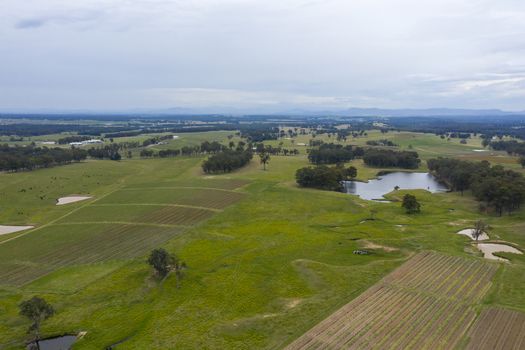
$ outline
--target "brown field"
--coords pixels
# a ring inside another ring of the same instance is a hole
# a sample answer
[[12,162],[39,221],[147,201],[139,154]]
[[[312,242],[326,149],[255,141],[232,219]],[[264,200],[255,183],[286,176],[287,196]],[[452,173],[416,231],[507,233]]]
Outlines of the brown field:
[[490,308],[483,311],[469,333],[470,341],[467,347],[468,350],[514,350],[525,349],[525,313],[498,308]]
[[287,347],[288,350],[297,349],[435,349],[450,349],[458,345],[476,316],[473,304],[480,301],[489,288],[497,266],[477,260],[459,258],[428,252],[424,252],[417,255],[364,293],[320,323]]

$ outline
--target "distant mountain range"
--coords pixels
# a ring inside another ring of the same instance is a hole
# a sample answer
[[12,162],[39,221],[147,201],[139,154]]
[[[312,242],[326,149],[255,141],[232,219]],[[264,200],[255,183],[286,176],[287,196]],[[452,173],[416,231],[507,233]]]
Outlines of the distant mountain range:
[[294,109],[260,108],[250,108],[250,109],[221,107],[217,108],[210,107],[200,108],[187,108],[175,107],[162,109],[144,108],[114,110],[64,109],[0,109],[0,114],[6,115],[62,115],[127,115],[147,116],[190,115],[232,115],[236,116],[249,115],[303,116],[316,116],[381,117],[484,117],[507,116],[525,116],[525,111],[505,111],[497,109],[464,109],[442,108],[414,109],[393,109],[371,108],[354,108],[335,110]]

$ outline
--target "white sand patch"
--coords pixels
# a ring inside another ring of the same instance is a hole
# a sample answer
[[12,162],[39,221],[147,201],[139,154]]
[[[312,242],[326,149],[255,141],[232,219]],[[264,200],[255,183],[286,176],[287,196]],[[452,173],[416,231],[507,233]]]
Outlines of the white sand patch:
[[86,200],[92,198],[91,196],[65,196],[67,197],[62,197],[58,199],[56,205],[63,205],[73,203],[80,201]]
[[501,258],[493,255],[493,253],[500,252],[505,252],[517,254],[523,254],[521,251],[511,246],[503,244],[487,243],[481,243],[476,245],[479,250],[483,252],[484,258],[493,260],[506,261],[508,259]]
[[174,135],[173,134],[172,139],[177,139],[180,137],[178,135]]
[[3,235],[21,231],[31,229],[35,227],[33,226],[10,226],[0,225],[0,235]]
[[364,248],[373,249],[381,249],[387,252],[397,251],[399,249],[395,248],[377,244],[373,242],[365,240],[360,241],[364,244],[363,246]]
[[[473,240],[475,240],[474,236],[473,235],[475,231],[475,229],[471,229],[464,229],[456,233],[458,234],[467,236]],[[488,234],[484,232],[478,237],[478,241],[481,240],[488,240],[489,238]]]
[[304,143],[297,143],[298,146],[306,146],[306,144]]
[[485,152],[488,150],[482,149],[474,149],[473,152]]

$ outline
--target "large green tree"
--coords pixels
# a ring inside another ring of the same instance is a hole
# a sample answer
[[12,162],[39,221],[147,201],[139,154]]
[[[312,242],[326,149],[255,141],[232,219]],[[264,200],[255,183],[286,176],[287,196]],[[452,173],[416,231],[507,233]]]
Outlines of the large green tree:
[[177,286],[178,288],[183,276],[183,272],[187,265],[176,256],[171,254],[164,249],[158,248],[152,251],[148,259],[148,263],[152,266],[155,271],[156,275],[161,278],[165,278],[171,271],[174,271],[176,276]]
[[30,319],[32,323],[28,331],[29,332],[34,332],[35,337],[35,341],[39,341],[40,330],[40,326],[43,321],[52,316],[55,312],[54,308],[46,301],[42,298],[35,296],[28,300],[26,300],[19,304],[19,311],[20,315],[24,316]]
[[421,206],[417,199],[414,195],[409,194],[405,194],[404,198],[403,196],[402,206],[406,211],[407,214],[410,214],[419,213],[420,211]]

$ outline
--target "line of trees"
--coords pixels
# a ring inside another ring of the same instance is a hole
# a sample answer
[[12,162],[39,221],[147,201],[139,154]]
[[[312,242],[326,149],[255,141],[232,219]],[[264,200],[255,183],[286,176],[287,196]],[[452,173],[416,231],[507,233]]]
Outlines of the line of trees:
[[282,146],[274,147],[270,145],[264,145],[263,143],[259,143],[255,145],[255,151],[258,153],[267,153],[271,155],[282,155],[287,156],[298,155],[299,151],[296,149],[291,149],[283,148]]
[[358,158],[363,156],[365,152],[362,147],[355,147],[350,145],[344,146],[339,144],[327,143],[321,143],[318,148],[309,149],[308,156],[309,161],[314,164],[334,164],[347,162],[355,158]]
[[421,160],[420,160],[417,152],[409,151],[399,151],[380,149],[367,149],[364,154],[363,159],[364,163],[369,166],[380,167],[394,167],[410,169],[415,169],[419,167]]
[[165,140],[173,139],[173,135],[169,134],[169,135],[156,136],[156,137],[149,138],[143,141],[142,144],[143,147],[148,147],[146,146],[157,144]]
[[448,184],[452,190],[463,192],[470,189],[475,198],[482,203],[481,209],[493,209],[500,215],[506,210],[509,214],[520,207],[525,200],[525,178],[520,173],[506,169],[500,165],[491,166],[489,162],[485,161],[479,162],[472,162],[446,158],[440,158],[436,159],[431,159],[427,162],[429,170],[440,180]]
[[6,144],[0,146],[0,171],[10,171],[31,170],[59,165],[64,165],[73,162],[78,162],[85,159],[88,155],[85,150],[77,149],[50,148],[44,147],[37,147],[34,145],[28,145],[24,147],[18,146],[12,147]]
[[253,156],[252,150],[233,150],[227,149],[220,152],[216,153],[212,155],[206,160],[202,163],[202,168],[205,173],[227,173],[240,168],[249,163]]
[[71,135],[73,136],[69,136],[58,139],[57,142],[59,144],[68,144],[74,142],[80,142],[88,140],[92,138],[93,137],[78,135]]
[[117,161],[121,159],[122,157],[119,151],[122,148],[117,144],[111,144],[103,147],[91,148],[87,151],[90,157],[97,159],[107,159]]
[[385,146],[392,147],[399,146],[390,140],[386,139],[382,139],[380,140],[371,140],[366,142],[367,145],[372,146]]
[[510,155],[525,156],[525,142],[519,142],[515,140],[508,141],[493,141],[489,143],[484,143],[484,146],[488,146],[494,150],[499,151],[506,151]]
[[297,184],[302,187],[314,188],[335,191],[343,191],[343,181],[348,181],[354,179],[357,175],[357,170],[355,167],[351,166],[347,168],[341,165],[330,167],[323,165],[315,167],[305,167],[297,170],[295,175]]

